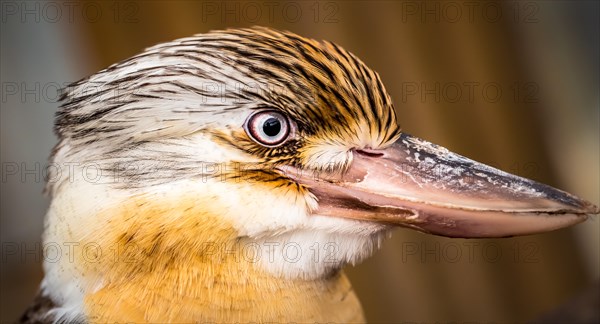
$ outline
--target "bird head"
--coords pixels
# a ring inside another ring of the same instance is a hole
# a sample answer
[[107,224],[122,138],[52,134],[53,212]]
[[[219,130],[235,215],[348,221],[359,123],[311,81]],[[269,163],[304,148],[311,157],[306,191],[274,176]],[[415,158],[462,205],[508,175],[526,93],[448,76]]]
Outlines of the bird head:
[[[318,42],[289,33],[263,28],[217,31],[160,44],[70,86],[63,94],[63,103],[57,115],[56,130],[60,140],[53,154],[54,163],[73,165],[73,179],[62,177],[48,186],[53,198],[47,221],[46,240],[95,242],[108,247],[112,241],[136,243],[143,259],[152,259],[160,250],[163,255],[183,255],[182,260],[199,251],[206,241],[254,244],[273,257],[263,257],[257,266],[277,276],[315,278],[370,255],[392,228],[402,226],[429,233],[453,237],[499,237],[544,232],[584,221],[587,214],[599,212],[595,206],[560,190],[494,169],[402,132],[395,116],[394,106],[379,76],[351,53],[330,42]],[[311,249],[317,244],[332,244],[333,259],[315,262]],[[286,243],[293,243],[300,255],[290,263],[279,256]],[[57,275],[59,266],[49,265],[46,271]]]

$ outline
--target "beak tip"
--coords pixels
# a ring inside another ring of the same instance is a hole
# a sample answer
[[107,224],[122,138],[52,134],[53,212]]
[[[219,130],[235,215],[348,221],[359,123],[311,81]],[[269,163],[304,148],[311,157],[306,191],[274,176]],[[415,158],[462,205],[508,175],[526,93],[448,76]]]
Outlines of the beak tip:
[[600,208],[594,204],[586,200],[575,198],[576,200],[576,204],[570,204],[570,206],[574,212],[583,216],[600,214]]
[[595,215],[596,215],[600,214],[600,208],[597,206],[593,204],[589,203],[589,204],[586,209],[586,214]]

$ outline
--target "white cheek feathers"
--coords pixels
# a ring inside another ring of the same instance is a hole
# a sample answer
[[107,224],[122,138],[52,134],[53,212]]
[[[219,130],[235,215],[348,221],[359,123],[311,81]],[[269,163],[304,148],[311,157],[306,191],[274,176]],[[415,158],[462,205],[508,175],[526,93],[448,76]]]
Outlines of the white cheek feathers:
[[240,241],[241,246],[250,252],[241,251],[247,256],[252,255],[251,260],[272,275],[293,279],[317,279],[325,276],[347,264],[356,264],[368,257],[379,248],[381,243],[390,233],[390,228],[383,225],[362,224],[358,221],[314,215],[301,225],[303,226],[281,234],[254,239],[246,238]]

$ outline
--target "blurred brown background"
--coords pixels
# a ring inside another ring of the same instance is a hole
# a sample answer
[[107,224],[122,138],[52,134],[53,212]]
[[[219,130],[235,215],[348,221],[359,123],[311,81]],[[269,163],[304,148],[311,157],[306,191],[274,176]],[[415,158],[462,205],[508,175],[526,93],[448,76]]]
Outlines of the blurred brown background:
[[[32,299],[42,275],[39,244],[47,198],[42,196],[44,163],[55,140],[51,131],[53,114],[56,109],[56,89],[128,57],[156,43],[220,28],[257,25],[286,29],[311,38],[332,40],[356,54],[380,75],[393,98],[404,130],[477,160],[555,186],[600,204],[599,91],[599,6],[597,1],[462,2],[458,1],[306,1],[288,2],[146,1],[33,2],[3,1],[1,33],[2,82],[1,135],[2,180],[1,185],[1,232],[2,236],[0,320],[12,322]],[[600,231],[598,217],[572,228],[547,234],[500,240],[453,240],[399,229],[372,259],[348,271],[371,322],[434,322],[438,321],[519,322],[535,320],[596,283],[600,277]]]

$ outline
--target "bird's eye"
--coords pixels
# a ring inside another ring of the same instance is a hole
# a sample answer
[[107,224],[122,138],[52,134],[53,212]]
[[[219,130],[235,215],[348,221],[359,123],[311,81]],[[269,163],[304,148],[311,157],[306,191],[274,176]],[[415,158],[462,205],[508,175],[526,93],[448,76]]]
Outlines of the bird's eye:
[[245,129],[247,133],[253,140],[262,145],[269,147],[275,147],[284,143],[288,138],[290,134],[290,129],[291,127],[288,118],[284,115],[278,112],[270,110],[272,111],[260,111],[253,114],[248,118],[245,124]]

